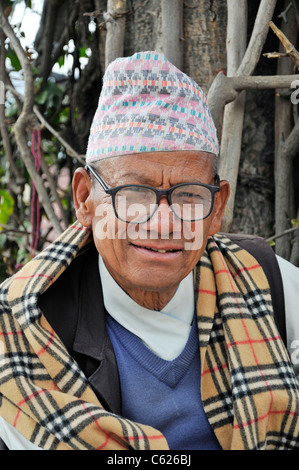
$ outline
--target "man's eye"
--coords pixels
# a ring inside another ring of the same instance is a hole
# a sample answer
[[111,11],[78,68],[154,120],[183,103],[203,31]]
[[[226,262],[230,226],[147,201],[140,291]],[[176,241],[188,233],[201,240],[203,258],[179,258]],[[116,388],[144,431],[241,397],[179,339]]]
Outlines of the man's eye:
[[204,201],[205,199],[202,195],[198,193],[188,192],[182,192],[175,194],[175,196],[176,199],[185,200],[189,200],[200,201]]

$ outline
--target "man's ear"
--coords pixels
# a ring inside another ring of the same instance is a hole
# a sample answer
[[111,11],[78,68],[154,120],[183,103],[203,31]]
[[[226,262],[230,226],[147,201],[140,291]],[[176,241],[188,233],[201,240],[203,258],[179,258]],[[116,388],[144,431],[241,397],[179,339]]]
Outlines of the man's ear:
[[92,182],[87,172],[84,168],[78,168],[75,172],[73,178],[72,186],[74,203],[76,214],[77,219],[83,226],[88,227],[91,225],[93,216],[91,211],[92,207],[90,196],[93,187]]
[[230,194],[230,186],[227,180],[220,180],[220,191],[216,194],[213,212],[212,213],[212,221],[209,230],[209,236],[213,235],[220,231],[221,227],[222,220],[227,202]]

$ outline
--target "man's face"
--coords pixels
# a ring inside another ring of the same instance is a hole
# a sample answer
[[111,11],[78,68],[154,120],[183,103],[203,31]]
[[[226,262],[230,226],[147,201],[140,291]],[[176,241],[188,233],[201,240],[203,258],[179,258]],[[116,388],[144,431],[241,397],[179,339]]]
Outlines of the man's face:
[[[97,180],[91,180],[85,170],[81,169],[75,175],[73,184],[76,211],[79,222],[86,226],[91,224],[96,248],[102,257],[109,272],[123,289],[129,292],[135,289],[139,290],[161,292],[174,289],[193,269],[204,251],[208,237],[219,230],[224,209],[229,192],[228,182],[221,182],[220,192],[216,194],[213,211],[209,217],[199,222],[184,222],[173,214],[165,196],[161,197],[158,208],[149,221],[141,224],[129,224],[116,218],[113,208],[111,196],[107,195]],[[159,152],[117,157],[104,160],[94,166],[109,188],[129,184],[143,184],[159,189],[166,189],[181,183],[197,183],[214,184],[214,157],[205,152],[176,151],[174,152]],[[194,246],[190,243],[192,235],[196,234]]]

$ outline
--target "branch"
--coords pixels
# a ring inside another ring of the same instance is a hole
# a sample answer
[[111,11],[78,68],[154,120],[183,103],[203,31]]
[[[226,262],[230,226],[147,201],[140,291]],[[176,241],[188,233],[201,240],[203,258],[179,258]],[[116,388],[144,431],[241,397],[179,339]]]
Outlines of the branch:
[[267,53],[263,53],[263,56],[270,59],[277,59],[282,58],[289,57],[287,53],[271,52]]
[[277,0],[261,0],[250,41],[240,66],[236,74],[237,76],[248,75],[252,75],[260,57],[268,32],[269,28],[269,23],[273,16]]
[[225,76],[223,72],[220,72],[214,80],[208,93],[208,102],[216,127],[219,128],[223,111],[225,105],[236,99],[239,93],[243,90],[290,88],[293,81],[299,80],[299,75],[265,76],[243,76],[229,77]]
[[[122,17],[123,16],[127,16],[128,18],[134,15],[136,11],[144,5],[148,0],[143,0],[143,1],[136,6],[136,7],[132,6],[132,9],[121,13],[112,14],[107,12],[107,17],[104,22],[100,22],[100,19],[103,14],[102,10],[97,9],[91,12],[87,12],[83,13],[83,16],[86,16],[91,18],[93,17],[97,20],[99,24],[98,26],[99,30],[104,29],[106,29],[106,24],[109,22],[115,22],[112,20],[115,20]],[[105,17],[105,12],[104,15]]]
[[[13,184],[15,194],[22,191],[21,187],[25,182],[25,180],[20,173],[14,161],[11,146],[9,135],[6,124],[5,117],[5,108],[4,104],[0,104],[0,133],[2,137],[3,148],[9,164],[10,169],[15,178],[16,188]],[[0,29],[0,39],[1,43],[0,56],[0,80],[5,84],[5,62],[6,58],[5,43],[5,36],[4,32]]]
[[279,234],[273,235],[273,236],[266,239],[267,242],[271,241],[275,241],[274,240],[294,232],[298,230],[299,230],[299,227],[293,227]]
[[129,13],[130,13],[130,10],[126,10],[128,11],[117,13],[119,12],[113,13],[112,13],[108,11],[103,14],[105,21],[100,23],[99,25],[99,29],[106,29],[107,27],[107,23],[111,23],[115,25],[116,25],[116,20],[125,16]]
[[32,109],[34,100],[33,91],[33,78],[32,73],[31,66],[25,51],[22,47],[20,42],[8,21],[4,11],[2,1],[0,4],[0,27],[4,33],[10,41],[12,47],[15,51],[17,55],[23,70],[25,85],[25,96],[23,110],[23,114],[31,117],[32,113]]
[[[299,232],[296,232],[293,241],[293,246],[291,252],[290,262],[295,265],[299,267]],[[298,208],[297,216],[297,220],[299,220],[299,210]],[[298,228],[299,228],[299,227],[295,227]]]
[[[247,0],[227,0],[227,35],[226,39],[227,61],[227,76],[234,76],[239,68],[246,51],[247,39],[247,29],[248,13]],[[238,15],[236,15],[236,11],[238,11]]]
[[299,52],[295,49],[294,45],[290,42],[283,32],[271,21],[269,23],[271,28],[274,32],[281,42],[287,54],[292,60],[297,68],[299,67]]
[[[76,159],[85,166],[85,161],[52,127],[41,114],[36,106],[32,107],[34,112],[40,121],[57,139],[65,148],[68,155]],[[67,226],[68,222],[66,214],[60,199],[56,190],[55,184],[51,175],[47,164],[42,154],[41,157],[41,167],[42,171],[45,175],[48,181],[50,189],[55,200],[57,204],[63,220],[65,226]],[[24,99],[23,95],[16,91],[12,86],[9,85],[5,87],[20,99]]]
[[[235,51],[239,51],[240,56],[234,52],[234,60],[232,70],[232,74],[230,70],[228,75],[235,75],[235,77],[230,77],[225,79],[223,74],[217,76],[208,95],[208,102],[212,107],[211,112],[218,130],[219,131],[221,127],[221,123],[225,105],[229,102],[235,102],[225,109],[221,142],[220,163],[220,173],[222,177],[230,181],[231,187],[231,194],[224,215],[222,222],[222,230],[229,231],[233,219],[233,215],[241,148],[241,141],[244,111],[245,96],[239,95],[241,91],[247,89],[251,82],[243,80],[252,75],[259,60],[269,29],[269,23],[273,16],[277,0],[261,0],[250,40],[247,48],[244,54],[244,30],[237,33],[238,37],[234,37],[234,43],[236,39],[240,41],[240,45],[234,44]],[[236,11],[240,7],[234,0],[228,0],[228,20],[233,26],[236,16]],[[241,6],[240,23],[244,22],[244,18],[247,14],[247,3],[239,2]],[[238,23],[234,25],[234,30],[238,30]],[[242,48],[243,57],[240,64],[240,58]],[[263,82],[257,86],[263,88]],[[241,76],[242,80],[236,81]],[[254,88],[258,85],[255,83]]]
[[[261,0],[250,41],[241,63],[235,75],[238,76],[243,76],[252,75],[258,61],[269,30],[269,23],[272,18],[277,1],[278,0]],[[215,122],[217,130],[219,128],[220,130],[224,106],[228,103],[236,99],[239,94],[235,88],[229,87],[227,85],[224,81],[222,74],[218,74],[212,84],[208,93],[208,101]],[[224,86],[225,84],[225,97],[222,96],[223,92],[221,86]]]
[[295,125],[287,138],[283,144],[282,142],[280,153],[280,158],[292,161],[298,152],[299,144],[299,120],[296,121]]
[[41,169],[45,176],[46,176],[49,187],[52,194],[57,205],[59,213],[61,216],[62,220],[64,224],[64,228],[67,228],[68,224],[68,220],[66,212],[64,208],[63,207],[61,200],[57,191],[55,183],[53,178],[49,170],[48,164],[47,163],[44,157],[43,152],[41,152]]
[[1,234],[6,233],[13,233],[18,234],[22,236],[25,235],[29,237],[31,236],[31,233],[27,231],[23,230],[17,229],[8,225],[0,223],[0,232]]
[[299,74],[295,75],[283,75],[279,76],[275,75],[271,76],[261,76],[239,77],[228,77],[230,84],[236,91],[248,90],[261,89],[259,90],[266,89],[287,88],[291,88],[292,82],[299,79]]
[[[47,60],[50,62],[48,68],[49,72],[50,72],[62,53],[64,45],[67,44],[69,36],[69,31],[71,27],[73,27],[78,16],[79,4],[78,2],[73,2],[72,7],[71,14],[68,21],[65,26],[63,32],[60,37],[59,41],[56,41],[56,45],[55,50],[51,53],[49,55]],[[48,78],[49,77],[44,76],[44,80],[45,82],[47,77]]]
[[[44,117],[40,112],[37,106],[35,104],[33,107],[33,111],[36,116],[39,120],[42,125],[49,130],[49,131],[62,145],[65,148],[67,155],[78,160],[82,165],[85,165],[84,155],[80,155],[62,136],[58,133]],[[10,85],[6,85],[5,88],[13,93],[17,97],[22,100],[24,100],[24,96],[18,92]]]
[[299,27],[299,11],[298,0],[291,0],[293,8],[294,8],[295,16],[298,27]]
[[[6,224],[4,224],[0,223],[0,234],[9,233],[13,233],[17,235],[30,237],[31,235],[31,233],[26,230],[20,230]],[[46,237],[40,237],[40,240],[44,242],[49,242],[51,241],[47,239],[47,235]]]
[[63,139],[60,135],[48,122],[40,112],[37,107],[38,106],[33,106],[33,111],[43,126],[47,128],[53,136],[55,136],[60,143],[62,144],[65,149],[67,154],[71,157],[77,159],[81,164],[85,165],[85,161],[84,158],[73,149],[70,144]]
[[[107,31],[105,49],[105,68],[107,68],[110,63],[117,58],[123,56],[124,40],[125,28],[126,20],[125,16],[129,11],[126,10],[127,0],[108,0],[107,5],[107,11],[104,15],[106,22]],[[116,23],[116,18],[118,20]]]
[[[294,125],[292,121],[292,110],[297,110],[297,106],[292,106],[293,96],[288,99],[285,98],[287,94],[282,89],[277,89],[275,99],[275,118],[274,122],[275,136],[274,170],[275,196],[274,212],[275,214],[275,228],[277,233],[282,233],[290,228],[290,220],[292,217],[291,201],[293,198],[293,187],[292,160],[285,151],[284,147],[286,140],[290,134]],[[284,0],[284,6],[285,10],[283,15],[284,21],[281,25],[282,33],[284,37],[288,37],[289,41],[296,42],[298,27],[293,9],[287,7],[292,6],[289,0]],[[275,244],[275,253],[286,259],[290,259],[291,245],[291,236],[285,236],[278,239]],[[279,59],[277,65],[277,75],[285,75],[293,73],[294,69],[293,61],[289,58],[288,60]],[[285,52],[284,44],[280,41],[279,48],[279,52]]]
[[[230,227],[233,214],[232,213],[234,205],[237,182],[237,177],[241,152],[241,148],[245,103],[245,92],[239,94],[224,110],[222,131],[221,132],[221,148],[220,152],[221,156],[219,164],[219,173],[226,176],[224,178],[229,180],[231,185],[231,196],[228,201],[222,223],[222,230],[226,231]],[[227,36],[226,40],[227,60],[227,76],[232,77],[236,74],[246,50],[248,13],[247,0],[227,0]],[[238,10],[238,15],[235,14]]]
[[168,60],[181,70],[183,66],[183,48],[181,39],[183,35],[183,2],[180,0],[161,0],[162,18],[162,46],[164,55],[166,56]]
[[11,45],[15,51],[22,67],[25,84],[25,91],[23,108],[15,124],[14,129],[16,139],[20,152],[21,157],[34,184],[39,195],[41,202],[50,221],[57,232],[58,233],[62,233],[62,229],[53,209],[45,187],[41,178],[35,167],[30,150],[29,150],[26,130],[29,125],[32,125],[33,121],[34,89],[34,81],[31,66],[27,56],[6,17],[2,3],[0,3],[0,28],[2,28],[4,33],[10,41]]

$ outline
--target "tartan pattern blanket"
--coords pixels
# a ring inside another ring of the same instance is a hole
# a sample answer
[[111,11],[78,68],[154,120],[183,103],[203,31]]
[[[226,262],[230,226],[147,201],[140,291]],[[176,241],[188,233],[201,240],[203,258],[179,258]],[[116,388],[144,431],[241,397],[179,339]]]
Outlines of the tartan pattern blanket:
[[[195,288],[202,374],[202,401],[209,420],[223,449],[299,449],[299,395],[298,386],[287,353],[273,321],[270,291],[264,272],[252,256],[222,235],[209,238],[206,250],[195,270]],[[92,244],[91,232],[76,222],[51,245],[38,255],[20,271],[1,285],[0,294],[0,415],[30,441],[45,450],[116,449],[156,450],[169,448],[165,439],[159,431],[108,412],[102,407],[77,364],[72,358],[37,306],[37,297],[54,282],[74,259]]]

